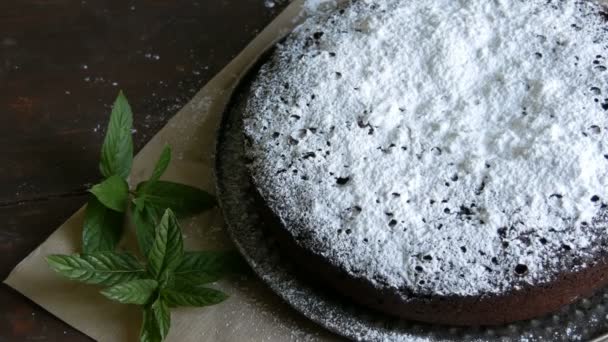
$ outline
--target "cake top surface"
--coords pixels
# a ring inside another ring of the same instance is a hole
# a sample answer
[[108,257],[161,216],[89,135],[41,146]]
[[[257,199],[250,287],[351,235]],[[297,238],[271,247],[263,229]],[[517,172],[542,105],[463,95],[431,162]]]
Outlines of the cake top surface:
[[468,296],[502,293],[524,286],[550,282],[562,271],[588,267],[604,249],[605,222],[603,215],[608,186],[608,149],[606,142],[608,110],[606,16],[599,4],[590,1],[444,0],[420,1],[396,0],[358,0],[332,12],[316,15],[304,21],[275,49],[253,83],[243,119],[252,177],[264,199],[298,241],[356,277],[365,277],[381,287],[407,289],[423,295]]

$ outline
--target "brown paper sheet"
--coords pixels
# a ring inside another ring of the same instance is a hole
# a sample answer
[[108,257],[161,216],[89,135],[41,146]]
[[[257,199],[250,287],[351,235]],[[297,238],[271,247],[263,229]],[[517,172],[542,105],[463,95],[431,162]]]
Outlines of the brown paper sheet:
[[[136,156],[130,183],[135,184],[149,175],[164,145],[169,144],[173,149],[173,160],[165,178],[197,186],[210,191],[214,189],[212,166],[215,131],[225,104],[235,83],[247,68],[267,48],[292,28],[301,12],[303,0],[293,3],[280,15],[225,68],[215,77],[182,109],[165,126]],[[78,330],[99,341],[137,341],[141,312],[134,306],[116,304],[107,300],[99,294],[99,288],[67,281],[53,273],[47,266],[44,257],[50,254],[70,254],[78,251],[81,239],[83,212],[81,208],[14,269],[5,282]],[[232,296],[225,303],[206,308],[173,309],[171,331],[166,341],[279,341],[302,340],[333,340],[337,338],[304,318],[290,308],[253,276],[249,276],[221,281],[216,285]],[[224,230],[221,213],[217,210],[183,222],[186,249],[207,249],[232,248]]]

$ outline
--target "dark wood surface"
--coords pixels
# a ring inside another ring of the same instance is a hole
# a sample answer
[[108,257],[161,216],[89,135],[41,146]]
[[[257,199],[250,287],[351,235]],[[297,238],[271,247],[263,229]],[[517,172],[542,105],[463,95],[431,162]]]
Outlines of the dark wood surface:
[[[134,137],[137,149],[141,148],[184,104],[286,6],[286,1],[279,1],[275,7],[269,9],[262,0],[2,0],[0,6],[0,171],[0,275],[4,279],[16,264],[47,238],[50,233],[85,202],[87,188],[100,177],[97,168],[100,147],[111,104],[119,89],[125,90],[134,110],[136,131]],[[71,328],[7,286],[0,285],[0,341],[88,341],[87,337]]]

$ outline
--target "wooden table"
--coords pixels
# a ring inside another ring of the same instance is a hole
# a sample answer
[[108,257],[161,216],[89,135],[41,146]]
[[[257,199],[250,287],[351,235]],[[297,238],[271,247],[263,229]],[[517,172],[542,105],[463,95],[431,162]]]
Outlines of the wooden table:
[[[99,151],[109,115],[110,106],[120,88],[129,96],[134,112],[136,149],[141,148],[205,83],[231,60],[287,3],[283,0],[271,9],[260,0],[4,0],[0,4],[0,172],[0,276],[4,279],[13,268],[78,208],[85,203],[87,188],[99,179],[98,165]],[[88,341],[87,337],[71,328],[7,286],[1,285],[0,290],[0,341]]]

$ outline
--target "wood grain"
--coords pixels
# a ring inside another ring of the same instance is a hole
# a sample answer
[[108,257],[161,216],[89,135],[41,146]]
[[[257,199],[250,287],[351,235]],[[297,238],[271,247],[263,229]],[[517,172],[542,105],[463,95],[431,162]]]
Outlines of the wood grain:
[[[183,0],[5,0],[0,2],[0,157],[0,248],[0,272],[4,278],[16,264],[44,240],[62,222],[85,202],[87,189],[99,179],[98,164],[99,152],[111,104],[119,89],[123,89],[129,98],[135,113],[135,141],[137,150],[214,75],[234,57],[283,8],[285,1],[271,9],[265,7],[264,0],[187,1]],[[75,331],[8,287],[0,285],[0,341],[88,341],[86,337]]]

